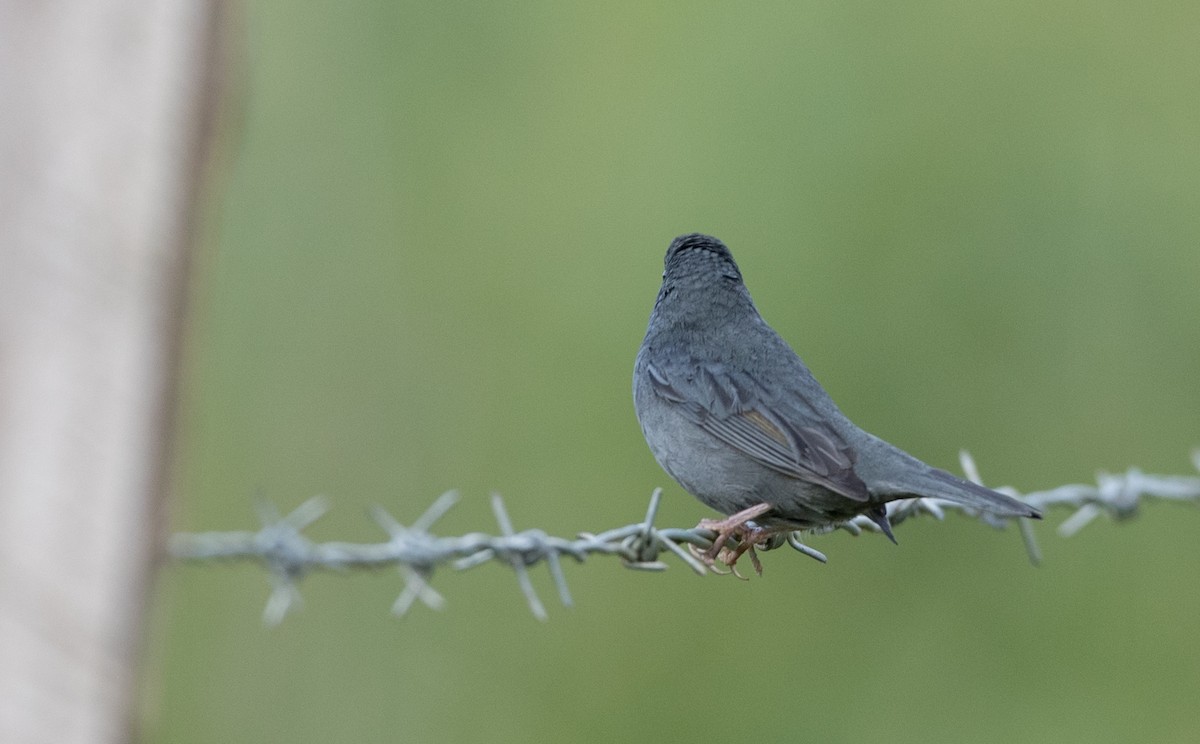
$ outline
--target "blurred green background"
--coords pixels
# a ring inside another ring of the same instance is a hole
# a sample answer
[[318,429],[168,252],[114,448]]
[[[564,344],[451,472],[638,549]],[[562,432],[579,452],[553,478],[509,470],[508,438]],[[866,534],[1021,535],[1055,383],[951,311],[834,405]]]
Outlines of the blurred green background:
[[[378,503],[410,522],[443,490],[460,488],[465,498],[436,528],[441,535],[495,530],[486,497],[501,491],[517,525],[567,536],[638,521],[654,486],[667,489],[660,524],[687,526],[712,513],[667,479],[646,449],[632,411],[629,376],[672,236],[707,231],[731,245],[761,309],[856,422],[935,464],[957,470],[957,449],[970,448],[988,481],[1029,490],[1092,480],[1096,469],[1186,473],[1200,427],[1200,7],[1194,2],[871,3],[249,2],[242,15],[226,146],[204,232],[188,347],[173,530],[250,529],[256,492],[287,509],[320,492],[336,507],[309,532],[316,540],[379,540],[364,510]],[[1101,520],[1070,541],[1054,535],[1061,513],[1038,525],[1047,563],[1031,569],[1014,530],[999,532],[961,518],[901,526],[899,548],[874,535],[814,537],[832,561],[824,567],[787,550],[766,554],[762,580],[699,579],[677,563],[665,574],[630,573],[611,559],[566,566],[577,607],[558,607],[543,568],[534,574],[552,619],[533,620],[510,572],[494,565],[434,577],[449,607],[389,616],[400,582],[394,574],[315,575],[304,584],[305,608],[271,631],[259,623],[267,580],[254,566],[167,567],[160,576],[144,673],[144,742],[893,741],[1200,741],[1194,694],[1200,681],[1200,509],[1158,503],[1129,525]]]

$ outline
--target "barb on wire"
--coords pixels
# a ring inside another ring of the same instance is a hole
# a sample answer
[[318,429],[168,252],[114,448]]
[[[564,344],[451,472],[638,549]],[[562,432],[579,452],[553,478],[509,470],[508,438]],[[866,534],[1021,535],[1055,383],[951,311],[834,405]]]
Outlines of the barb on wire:
[[[670,553],[701,576],[711,569],[688,549],[709,549],[716,534],[704,528],[661,528],[654,525],[662,496],[661,488],[654,491],[643,521],[597,533],[581,533],[573,539],[555,537],[535,528],[517,532],[500,495],[492,495],[492,507],[501,535],[473,533],[457,537],[438,537],[429,530],[459,499],[454,490],[440,495],[411,526],[404,526],[381,507],[374,507],[371,515],[389,539],[379,543],[313,542],[302,531],[326,513],[329,500],[320,496],[309,499],[285,516],[265,500],[257,503],[259,531],[184,533],[173,536],[169,549],[176,558],[189,561],[248,560],[263,564],[270,573],[272,590],[263,613],[264,623],[276,625],[302,602],[298,585],[311,570],[397,568],[405,583],[391,610],[402,617],[419,601],[432,609],[441,609],[446,601],[430,584],[436,568],[445,565],[461,571],[494,561],[511,566],[532,613],[541,621],[548,616],[530,578],[529,567],[545,561],[562,605],[573,604],[561,563],[566,557],[582,563],[590,555],[616,555],[631,569],[665,571],[664,554]],[[1122,474],[1098,473],[1096,485],[1075,484],[1024,494],[1007,487],[996,488],[1045,512],[1062,509],[1072,511],[1058,526],[1058,534],[1069,538],[1103,514],[1118,522],[1133,518],[1146,500],[1200,501],[1200,476],[1151,475],[1132,467]],[[938,499],[919,498],[888,503],[888,518],[894,526],[921,515],[944,521],[946,512],[957,511],[999,528],[1014,520]],[[826,555],[802,543],[797,532],[758,547],[767,550],[786,545],[824,564]],[[821,531],[844,530],[854,535],[880,530],[872,520],[861,516]],[[1032,562],[1041,560],[1029,520],[1016,519]],[[975,483],[982,483],[974,460],[964,451],[959,455],[965,475]],[[1200,449],[1192,455],[1193,465],[1200,471]]]

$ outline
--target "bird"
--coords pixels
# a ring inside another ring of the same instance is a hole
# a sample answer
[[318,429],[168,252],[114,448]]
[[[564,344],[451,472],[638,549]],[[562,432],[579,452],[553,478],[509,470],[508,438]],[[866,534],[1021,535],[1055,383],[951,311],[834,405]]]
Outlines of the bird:
[[[711,548],[700,555],[713,570],[718,559],[730,567],[748,550],[757,571],[762,567],[752,549],[789,532],[830,528],[864,514],[895,544],[885,504],[895,500],[922,497],[940,499],[1003,517],[1042,518],[1039,511],[1026,503],[938,469],[858,427],[845,416],[790,345],[761,317],[729,248],[716,237],[693,232],[674,239],[665,254],[662,282],[633,368],[634,410],[649,448],[660,466],[685,490],[726,518],[702,520],[699,526],[715,532]],[[735,537],[736,549],[724,548]]]

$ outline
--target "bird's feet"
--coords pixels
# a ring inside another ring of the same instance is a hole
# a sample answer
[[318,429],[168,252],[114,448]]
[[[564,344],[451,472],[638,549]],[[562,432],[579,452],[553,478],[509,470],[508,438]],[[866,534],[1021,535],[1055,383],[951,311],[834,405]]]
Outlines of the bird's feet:
[[[746,579],[737,572],[735,564],[742,555],[748,553],[753,567],[758,575],[762,575],[762,566],[754,549],[755,546],[779,531],[747,523],[770,510],[772,506],[767,503],[760,503],[731,515],[722,520],[702,519],[696,528],[712,530],[716,533],[709,549],[705,550],[689,545],[690,552],[716,573],[725,573],[715,568],[718,562],[728,567],[736,577]],[[737,545],[732,548],[726,546],[731,537],[737,538]]]

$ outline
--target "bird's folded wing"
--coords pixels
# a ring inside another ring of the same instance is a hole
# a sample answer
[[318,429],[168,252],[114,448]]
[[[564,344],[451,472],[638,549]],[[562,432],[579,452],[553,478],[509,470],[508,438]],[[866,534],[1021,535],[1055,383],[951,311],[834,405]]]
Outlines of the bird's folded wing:
[[720,363],[706,363],[683,369],[667,369],[649,362],[647,367],[653,388],[663,399],[675,404],[702,429],[739,451],[764,465],[785,475],[820,485],[855,501],[866,501],[869,497],[866,485],[854,472],[853,452],[840,436],[814,414],[804,416],[801,412],[807,405],[798,399],[786,410],[768,400],[757,380],[743,372],[731,372]]

